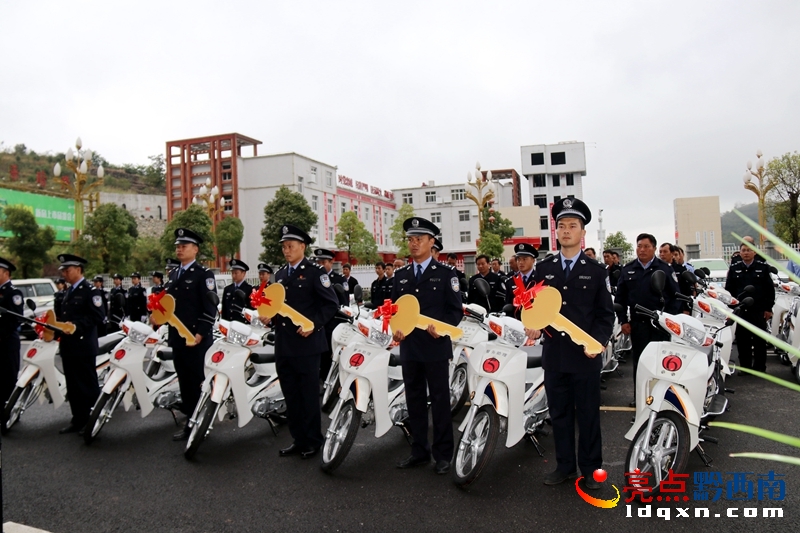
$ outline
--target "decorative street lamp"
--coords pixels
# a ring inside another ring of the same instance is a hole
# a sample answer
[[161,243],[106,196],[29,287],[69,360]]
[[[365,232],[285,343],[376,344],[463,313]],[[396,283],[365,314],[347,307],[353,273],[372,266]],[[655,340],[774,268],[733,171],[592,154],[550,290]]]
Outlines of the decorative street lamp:
[[[483,236],[484,228],[483,210],[487,205],[491,205],[494,201],[495,195],[491,171],[487,171],[485,177],[482,172],[480,164],[478,161],[474,176],[468,171],[467,188],[465,196],[476,204],[478,208],[479,220],[479,232],[481,237]],[[474,193],[469,188],[474,188]]]
[[90,214],[98,204],[99,206],[99,191],[91,192],[103,184],[104,169],[101,163],[97,168],[97,179],[90,183],[88,181],[94,155],[90,149],[81,150],[82,142],[79,136],[75,143],[76,152],[69,148],[65,156],[65,164],[74,174],[74,182],[69,180],[67,176],[61,177],[62,167],[57,161],[53,169],[54,179],[62,188],[66,188],[75,203],[75,232],[80,233],[84,228],[84,202],[88,201]]
[[[759,225],[766,229],[767,226],[765,208],[765,200],[768,193],[776,184],[766,176],[766,171],[762,152],[759,148],[756,153],[757,157],[756,166],[756,170],[752,171],[753,165],[751,161],[747,161],[747,169],[743,175],[744,188],[753,192],[758,197],[758,213]],[[765,240],[763,235],[760,235],[760,245],[763,247]],[[757,180],[757,184],[753,181],[753,177]]]
[[220,200],[219,189],[216,185],[211,188],[211,180],[209,176],[204,185],[201,186],[197,195],[193,196],[192,201],[193,204],[205,207],[214,227],[216,226],[216,218],[219,213],[223,211],[224,207],[224,203],[220,201],[218,206],[216,201]]

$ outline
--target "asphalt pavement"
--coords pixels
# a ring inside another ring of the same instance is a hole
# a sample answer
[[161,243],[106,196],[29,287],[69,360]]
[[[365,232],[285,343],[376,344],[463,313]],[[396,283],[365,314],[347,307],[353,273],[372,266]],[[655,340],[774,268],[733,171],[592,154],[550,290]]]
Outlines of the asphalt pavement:
[[[527,441],[505,449],[504,434],[487,470],[467,491],[454,486],[450,476],[436,476],[431,466],[399,471],[394,464],[408,455],[410,449],[399,428],[376,440],[373,425],[360,431],[350,455],[332,476],[321,472],[319,457],[304,461],[297,457],[278,458],[278,450],[292,442],[287,429],[281,428],[275,437],[264,420],[255,419],[241,429],[231,420],[218,422],[192,462],[183,457],[184,444],[170,441],[176,426],[170,413],[159,409],[143,420],[139,412],[118,410],[94,443],[88,447],[79,436],[57,434],[71,418],[67,404],[56,411],[47,403],[31,407],[2,442],[3,519],[52,532],[104,532],[419,531],[694,531],[709,527],[722,531],[800,531],[800,467],[728,456],[732,452],[754,451],[800,455],[796,448],[728,430],[712,429],[708,434],[719,438],[719,445],[705,445],[714,462],[708,469],[693,452],[687,472],[719,471],[727,481],[734,472],[749,472],[750,481],[771,470],[785,477],[784,501],[728,501],[724,495],[718,502],[653,503],[650,519],[636,516],[647,508],[635,503],[629,509],[623,500],[611,510],[595,507],[580,499],[572,482],[549,488],[541,479],[555,467],[552,436],[540,438],[546,454],[541,458]],[[797,435],[800,395],[766,381],[737,375],[729,378],[730,410],[720,420],[758,426]],[[629,442],[623,438],[633,413],[626,409],[633,393],[629,364],[621,366],[625,377],[613,375],[607,378],[602,417],[604,465],[609,477],[594,497],[611,500],[625,486],[624,465]],[[791,381],[791,369],[768,357],[768,372]],[[784,518],[761,518],[764,507],[781,507]],[[694,518],[696,507],[709,507],[710,518]],[[655,516],[658,507],[669,509],[670,521]],[[744,508],[755,508],[759,517],[744,518]],[[679,516],[676,507],[688,508],[689,518]],[[691,497],[694,486],[690,476],[686,493]],[[740,518],[727,517],[733,507]]]

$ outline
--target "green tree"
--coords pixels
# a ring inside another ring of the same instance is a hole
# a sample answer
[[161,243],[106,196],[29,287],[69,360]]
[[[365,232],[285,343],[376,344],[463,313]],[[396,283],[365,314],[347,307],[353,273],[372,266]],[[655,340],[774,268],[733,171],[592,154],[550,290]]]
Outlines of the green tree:
[[[261,261],[271,264],[281,264],[285,261],[281,249],[279,241],[282,233],[281,228],[286,224],[291,224],[308,233],[317,222],[318,216],[311,208],[303,195],[289,190],[286,186],[281,186],[276,193],[275,198],[264,207],[264,226],[261,232],[264,252],[258,257]],[[310,250],[307,246],[306,255],[310,255]]]
[[603,244],[603,250],[610,249],[616,249],[621,250],[621,258],[623,261],[633,252],[633,245],[629,242],[627,240],[623,232],[619,231],[607,236],[606,240]]
[[775,222],[775,231],[778,237],[793,244],[800,242],[800,221],[798,217],[800,209],[800,154],[796,151],[770,160],[767,165],[766,174],[775,187],[767,194],[770,200],[770,212]]
[[220,255],[231,259],[239,250],[244,234],[244,227],[242,222],[239,218],[232,216],[227,216],[216,225],[216,235],[217,251]]
[[165,160],[164,155],[160,154],[148,156],[151,164],[144,168],[144,178],[146,183],[152,187],[160,189],[165,189]]
[[0,224],[3,230],[11,232],[12,236],[7,239],[5,244],[6,248],[14,258],[23,278],[32,277],[34,273],[40,275],[43,264],[48,260],[48,253],[55,243],[55,231],[51,226],[40,227],[30,209],[21,205],[9,206],[4,209],[4,217]]
[[504,250],[502,239],[497,235],[493,233],[484,231],[484,233],[479,242],[477,249],[478,254],[484,254],[492,258],[497,258],[502,257]]
[[500,237],[501,240],[509,239],[514,236],[515,230],[511,221],[503,217],[499,211],[489,206],[485,206],[482,211],[484,222],[484,232],[492,233]]
[[410,204],[402,204],[399,210],[396,218],[390,229],[392,241],[397,248],[397,253],[398,257],[404,258],[409,256],[409,251],[405,232],[403,229],[403,224],[405,220],[414,216],[414,207]]
[[338,223],[338,231],[335,237],[335,244],[337,248],[346,250],[348,254],[348,263],[354,259],[359,262],[368,263],[373,263],[380,260],[377,250],[377,245],[372,234],[367,229],[363,222],[359,220],[357,215],[354,212],[350,211],[343,214]]
[[160,239],[162,253],[162,257],[173,257],[175,254],[175,230],[179,228],[186,228],[192,230],[202,237],[204,242],[200,245],[200,251],[197,259],[212,260],[215,258],[213,246],[215,241],[212,229],[212,222],[204,208],[194,204],[191,204],[188,209],[176,213],[165,229],[164,233]]
[[76,252],[90,262],[86,271],[107,273],[124,272],[128,270],[128,262],[138,235],[136,220],[128,211],[114,204],[108,203],[99,206],[86,220],[84,230],[80,238],[75,244]]
[[[154,271],[163,271],[165,263],[162,246],[158,238],[154,237],[139,237],[136,241],[129,263],[129,269],[122,272],[129,273],[133,271],[137,271],[142,273]],[[174,244],[170,252],[169,257],[174,257]],[[174,243],[174,235],[172,241]]]

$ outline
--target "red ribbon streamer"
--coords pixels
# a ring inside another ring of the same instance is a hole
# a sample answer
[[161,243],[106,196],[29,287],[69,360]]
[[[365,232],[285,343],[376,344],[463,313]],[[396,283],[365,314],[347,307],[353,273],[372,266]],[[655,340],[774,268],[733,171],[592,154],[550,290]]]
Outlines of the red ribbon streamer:
[[152,293],[148,296],[147,309],[152,312],[152,311],[157,310],[163,313],[167,313],[165,309],[160,302],[161,298],[163,298],[167,293],[163,290],[156,294],[152,294]]
[[261,304],[271,305],[271,299],[266,298],[263,294],[263,290],[264,290],[266,286],[266,282],[262,282],[258,289],[253,289],[250,296],[250,301],[252,309],[257,309]]
[[374,314],[374,318],[382,318],[382,333],[388,333],[389,324],[390,320],[394,314],[398,312],[398,306],[392,303],[391,299],[385,299],[383,305],[379,306],[376,310]]
[[523,307],[528,310],[532,307],[532,303],[536,296],[544,287],[544,280],[537,283],[529,289],[526,289],[522,280],[522,276],[518,274],[514,278],[515,287],[513,291],[514,296],[513,305],[517,308]]

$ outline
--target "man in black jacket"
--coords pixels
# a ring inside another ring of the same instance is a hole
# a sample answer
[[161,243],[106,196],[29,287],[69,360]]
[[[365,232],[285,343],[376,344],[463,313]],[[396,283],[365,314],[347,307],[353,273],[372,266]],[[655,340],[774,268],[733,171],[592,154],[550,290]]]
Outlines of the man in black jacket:
[[127,314],[130,320],[135,321],[145,322],[148,316],[147,307],[147,301],[146,290],[141,284],[141,275],[137,272],[132,272],[131,277],[132,286],[128,289],[127,302]]
[[[498,275],[491,271],[489,257],[483,254],[476,257],[476,266],[479,272],[472,276],[469,281],[468,298],[468,303],[474,303],[484,307],[489,306],[487,311],[496,312],[500,312],[505,302],[505,293],[502,280]],[[488,282],[490,289],[487,303],[487,298],[480,294],[474,286],[474,281],[479,278],[483,278]]]
[[[15,387],[20,365],[20,355],[19,318],[7,313],[1,313],[0,321],[0,408],[4,407]],[[7,259],[0,258],[0,307],[19,315],[23,315],[23,296],[21,291],[13,286],[11,282],[11,275],[16,269],[15,265]],[[5,434],[5,408],[0,413],[0,421]]]
[[[109,293],[109,313],[107,319],[107,333],[115,332],[120,330],[120,321],[126,316],[127,298],[127,291],[122,285],[123,275],[116,273],[113,276],[113,286]],[[119,294],[123,297],[121,306],[117,301],[121,298],[115,296]]]
[[375,265],[375,271],[378,278],[372,282],[370,290],[370,298],[373,308],[376,308],[383,304],[385,298],[384,295],[385,275],[384,277],[385,264],[379,261]]
[[[249,269],[248,265],[241,260],[233,259],[229,263],[232,279],[232,283],[226,286],[223,291],[221,317],[224,320],[248,323],[242,313],[242,307],[249,307],[251,293],[253,288],[245,279],[246,273]],[[235,296],[237,290],[243,291],[245,295],[244,301],[238,301]]]

